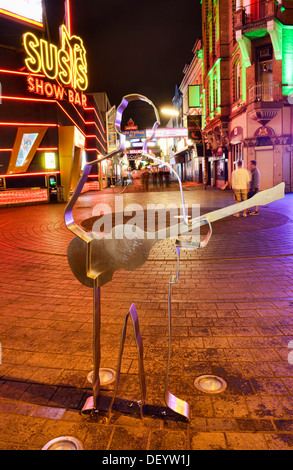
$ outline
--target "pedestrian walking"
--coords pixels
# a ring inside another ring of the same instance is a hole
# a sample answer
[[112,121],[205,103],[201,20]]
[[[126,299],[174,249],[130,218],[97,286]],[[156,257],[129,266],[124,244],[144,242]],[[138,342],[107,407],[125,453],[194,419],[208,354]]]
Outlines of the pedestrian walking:
[[168,168],[166,167],[164,172],[164,176],[166,187],[169,187],[170,179],[170,173]]
[[113,184],[113,178],[114,174],[113,169],[112,162],[109,158],[109,160],[107,160],[107,166],[106,170],[107,180],[107,187],[111,187]]
[[[257,163],[256,160],[251,160],[249,164],[250,174],[251,172],[250,187],[248,197],[249,198],[253,197],[259,190],[260,184],[260,173],[257,167]],[[255,206],[255,208],[254,212],[252,212],[252,208],[248,209],[248,213],[251,215],[258,215],[258,206]]]
[[157,185],[157,175],[158,177],[157,169],[155,166],[152,170],[152,176],[153,186],[156,187]]
[[163,178],[164,174],[163,169],[164,168],[160,167],[158,173],[159,185],[161,189],[163,186]]
[[[250,175],[247,169],[243,168],[243,163],[240,159],[237,163],[237,168],[232,173],[232,188],[234,192],[234,196],[237,203],[247,200],[248,194],[248,190],[250,182]],[[243,217],[247,217],[246,210],[243,210]],[[238,217],[240,216],[239,211],[236,215],[235,213],[234,216]]]
[[126,167],[124,166],[123,165],[122,172],[122,186],[126,186],[125,185],[127,186],[128,175],[128,171]]
[[148,168],[145,168],[142,173],[143,190],[148,191],[149,187],[149,172]]

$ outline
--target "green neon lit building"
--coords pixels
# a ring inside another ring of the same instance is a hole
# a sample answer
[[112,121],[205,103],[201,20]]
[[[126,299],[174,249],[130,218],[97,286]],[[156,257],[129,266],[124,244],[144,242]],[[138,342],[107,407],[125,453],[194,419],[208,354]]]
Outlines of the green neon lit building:
[[293,126],[292,122],[293,86],[293,0],[202,0],[203,81],[202,93],[203,107],[203,128],[208,144],[212,151],[213,156],[208,159],[208,185],[222,187],[231,177],[231,173],[235,169],[237,160],[242,159],[246,167],[251,159],[257,161],[261,174],[261,188],[265,189],[285,180],[286,191],[293,192],[293,141],[292,136]]

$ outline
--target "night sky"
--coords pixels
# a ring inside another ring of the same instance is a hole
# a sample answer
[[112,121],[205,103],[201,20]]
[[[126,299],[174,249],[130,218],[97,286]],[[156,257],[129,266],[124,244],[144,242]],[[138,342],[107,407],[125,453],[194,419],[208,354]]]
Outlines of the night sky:
[[[193,56],[192,51],[194,44],[201,35],[201,15],[200,0],[96,0],[71,0],[72,22],[72,33],[82,37],[87,51],[89,82],[88,92],[106,92],[112,105],[119,105],[123,96],[129,93],[140,93],[152,100],[158,109],[162,106],[171,105],[174,96],[176,84],[180,84],[183,78],[183,69],[186,63],[190,63]],[[46,6],[52,42],[58,41],[58,26],[61,22],[64,12],[64,0],[46,0]]]

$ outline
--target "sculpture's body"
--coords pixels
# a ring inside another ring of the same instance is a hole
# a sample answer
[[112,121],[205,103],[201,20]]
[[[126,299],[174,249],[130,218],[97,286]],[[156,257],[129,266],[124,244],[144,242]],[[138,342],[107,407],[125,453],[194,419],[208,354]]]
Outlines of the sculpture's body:
[[[94,360],[93,383],[93,397],[84,408],[97,410],[99,406],[100,390],[99,368],[100,364],[100,287],[112,280],[113,274],[120,269],[132,271],[143,265],[148,258],[150,250],[157,241],[162,239],[162,232],[158,231],[150,235],[136,227],[136,236],[131,238],[123,237],[123,226],[114,227],[110,236],[102,237],[92,232],[87,232],[75,223],[73,216],[73,208],[80,194],[89,174],[92,165],[113,157],[125,149],[125,135],[121,133],[121,127],[122,113],[130,101],[137,100],[145,101],[153,106],[156,118],[152,135],[144,144],[142,155],[160,163],[163,163],[147,152],[147,144],[154,136],[159,123],[158,113],[152,102],[140,95],[126,95],[117,110],[115,126],[117,131],[120,135],[120,146],[116,151],[86,165],[83,174],[65,211],[65,222],[69,230],[77,236],[68,245],[68,259],[72,272],[80,282],[86,286],[93,288],[94,296]],[[177,274],[170,279],[168,304],[169,318],[169,354],[166,378],[165,399],[167,404],[171,409],[187,418],[189,417],[189,407],[187,403],[177,398],[167,390],[168,373],[170,354],[171,316],[171,286],[178,281],[179,273],[179,267],[180,247],[184,248],[195,249],[206,246],[211,236],[211,223],[252,206],[265,204],[284,197],[284,182],[274,188],[259,193],[250,200],[221,209],[189,221],[186,214],[183,192],[180,178],[170,165],[165,163],[177,178],[181,195],[183,211],[183,222],[179,224],[178,233],[183,234],[204,224],[209,224],[209,230],[204,242],[180,241],[175,242],[178,257]],[[118,360],[118,371],[114,396],[110,408],[112,407],[119,381],[121,358],[125,336],[126,324],[129,314],[133,322],[139,356],[141,389],[142,397],[141,414],[145,400],[145,382],[142,358],[142,344],[135,307],[132,305],[126,318],[122,336],[122,343]],[[164,235],[167,239],[172,233],[170,229],[164,230]]]

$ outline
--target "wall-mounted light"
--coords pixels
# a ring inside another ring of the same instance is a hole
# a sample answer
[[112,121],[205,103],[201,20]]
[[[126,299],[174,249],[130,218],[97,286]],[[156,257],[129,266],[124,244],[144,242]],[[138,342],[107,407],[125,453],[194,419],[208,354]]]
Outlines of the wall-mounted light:
[[48,153],[45,153],[45,168],[48,169],[56,169],[56,154],[52,152]]

